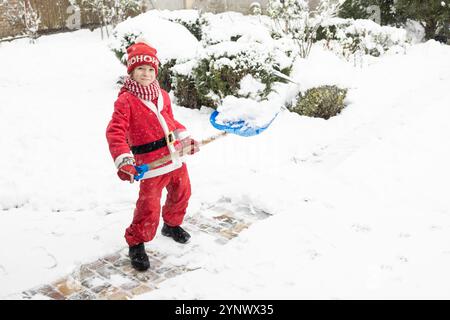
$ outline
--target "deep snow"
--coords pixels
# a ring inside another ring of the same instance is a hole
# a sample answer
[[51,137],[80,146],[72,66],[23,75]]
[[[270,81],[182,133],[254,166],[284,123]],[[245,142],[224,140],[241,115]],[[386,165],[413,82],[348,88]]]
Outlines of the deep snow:
[[[207,146],[188,160],[193,193],[187,214],[194,215],[206,205],[225,197],[236,203],[256,206],[274,215],[255,224],[224,246],[219,247],[201,234],[185,248],[160,237],[146,245],[173,254],[174,261],[202,268],[161,283],[160,289],[138,297],[145,299],[209,299],[392,298],[450,298],[450,199],[448,195],[450,176],[449,120],[450,116],[450,47],[430,41],[410,47],[404,55],[387,55],[362,68],[356,68],[315,46],[310,58],[295,64],[292,77],[305,89],[321,84],[337,84],[350,88],[346,108],[340,115],[329,120],[313,119],[282,111],[267,131],[258,136],[246,138],[231,135]],[[104,134],[118,90],[114,83],[125,71],[97,32],[81,31],[40,37],[36,45],[29,45],[26,39],[0,44],[0,210],[0,297],[6,298],[69,273],[77,266],[116,251],[125,246],[123,234],[131,219],[139,186],[122,182],[116,177],[113,162],[109,155]],[[193,110],[175,106],[174,113],[198,140],[218,132],[208,122],[211,109]],[[291,83],[278,88],[287,101],[294,96],[297,86]],[[183,251],[191,252],[178,258]]]

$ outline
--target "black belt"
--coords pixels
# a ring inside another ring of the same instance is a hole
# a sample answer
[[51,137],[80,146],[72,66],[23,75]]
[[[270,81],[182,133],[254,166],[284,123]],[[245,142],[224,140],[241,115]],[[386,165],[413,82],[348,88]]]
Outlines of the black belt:
[[163,139],[158,140],[145,144],[137,146],[133,146],[132,145],[131,150],[133,154],[141,154],[150,152],[161,148],[167,145],[167,141],[165,137],[161,138]]

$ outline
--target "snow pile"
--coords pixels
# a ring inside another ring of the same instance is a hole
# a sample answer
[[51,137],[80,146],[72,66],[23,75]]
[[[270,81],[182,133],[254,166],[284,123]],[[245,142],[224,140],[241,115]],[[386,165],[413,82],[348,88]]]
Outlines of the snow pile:
[[255,129],[263,127],[270,123],[275,116],[280,111],[281,105],[276,105],[271,101],[260,101],[260,102],[247,98],[237,98],[233,96],[228,96],[223,99],[223,104],[216,110],[220,113],[216,118],[217,123],[225,125],[231,125],[236,122],[245,121],[243,127],[246,128]]
[[146,13],[150,16],[162,18],[171,21],[179,21],[190,24],[194,24],[196,21],[200,19],[200,15],[198,10],[192,10],[186,9],[188,10],[151,10]]
[[[110,44],[111,49],[121,52],[126,52],[127,42],[122,40],[131,36],[144,38],[153,46],[158,49],[158,56],[162,64],[172,59],[187,60],[195,58],[201,47],[199,42],[185,27],[178,23],[167,20],[158,16],[158,11],[152,10],[120,23],[115,29],[113,34],[114,38]],[[173,35],[171,39],[167,39],[167,34]]]
[[225,12],[220,14],[205,13],[203,18],[206,22],[204,29],[204,36],[202,40],[206,45],[216,44],[222,42],[231,41],[235,41],[241,37],[253,39],[260,43],[270,42],[272,40],[270,34],[270,19],[266,16],[244,16],[243,14],[236,12]]
[[245,96],[249,96],[249,98],[256,100],[258,99],[258,95],[260,95],[265,88],[265,85],[258,80],[253,77],[253,76],[249,74],[245,76],[244,76],[240,82],[240,89],[238,93],[240,95]]
[[[298,59],[293,66],[291,76],[299,85],[300,91],[304,92],[310,88],[317,87],[324,85],[336,85],[342,88],[350,88],[355,85],[353,75],[357,72],[352,65],[337,56],[319,45],[317,45],[312,48],[310,56],[306,59]],[[333,69],[333,73],[329,71]]]

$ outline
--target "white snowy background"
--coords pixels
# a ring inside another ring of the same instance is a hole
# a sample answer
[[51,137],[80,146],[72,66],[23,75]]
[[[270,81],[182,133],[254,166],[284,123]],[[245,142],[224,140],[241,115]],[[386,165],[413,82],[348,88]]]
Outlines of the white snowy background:
[[[304,117],[283,109],[265,133],[252,137],[229,136],[207,146],[188,160],[193,192],[187,215],[194,215],[223,198],[227,198],[237,205],[252,206],[270,213],[270,217],[254,224],[224,246],[214,243],[208,235],[196,234],[185,247],[159,235],[147,247],[173,254],[175,262],[201,268],[161,283],[159,289],[138,297],[142,299],[390,299],[405,298],[450,299],[450,125],[450,47],[433,41],[408,46],[404,53],[387,54],[363,66],[356,66],[315,45],[309,58],[295,62],[292,77],[304,89],[323,84],[336,84],[349,89],[344,112],[328,120]],[[12,297],[24,290],[53,281],[72,272],[78,266],[126,247],[123,235],[131,220],[139,186],[119,181],[107,147],[105,132],[118,91],[115,81],[126,71],[100,37],[100,31],[79,31],[40,37],[34,46],[24,39],[0,43],[0,298]],[[209,124],[210,109],[193,110],[175,106],[174,114],[198,140],[219,132]],[[277,106],[293,97],[297,84],[279,84],[271,101]],[[160,28],[159,41],[187,43],[178,28]]]

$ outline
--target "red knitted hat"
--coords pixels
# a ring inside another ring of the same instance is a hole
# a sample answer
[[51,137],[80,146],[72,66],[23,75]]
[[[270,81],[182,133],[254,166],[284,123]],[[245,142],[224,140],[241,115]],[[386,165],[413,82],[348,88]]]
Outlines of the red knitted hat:
[[128,47],[127,50],[128,55],[127,60],[127,71],[129,75],[136,67],[142,65],[151,65],[155,70],[156,76],[158,72],[159,61],[156,55],[157,54],[157,50],[146,43],[138,40],[136,43]]

